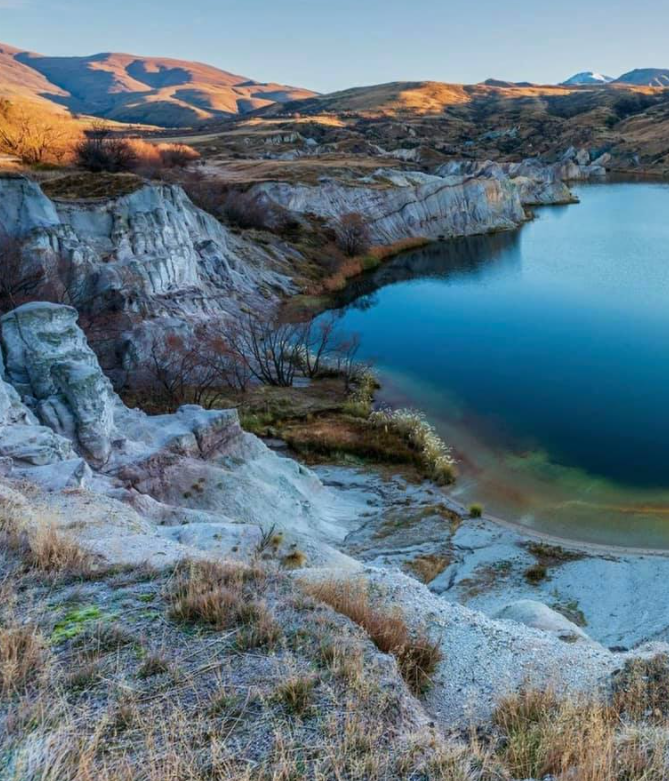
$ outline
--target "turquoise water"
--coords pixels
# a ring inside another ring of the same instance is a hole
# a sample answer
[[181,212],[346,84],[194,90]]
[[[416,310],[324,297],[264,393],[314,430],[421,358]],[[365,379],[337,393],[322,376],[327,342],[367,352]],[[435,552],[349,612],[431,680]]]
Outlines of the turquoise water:
[[372,359],[382,375],[386,401],[423,408],[459,457],[461,478],[454,492],[464,501],[484,501],[489,511],[547,532],[604,543],[669,547],[669,186],[662,184],[614,183],[578,187],[581,204],[538,209],[535,220],[516,232],[444,242],[396,258],[355,284],[341,301],[341,328],[361,334],[361,357]]

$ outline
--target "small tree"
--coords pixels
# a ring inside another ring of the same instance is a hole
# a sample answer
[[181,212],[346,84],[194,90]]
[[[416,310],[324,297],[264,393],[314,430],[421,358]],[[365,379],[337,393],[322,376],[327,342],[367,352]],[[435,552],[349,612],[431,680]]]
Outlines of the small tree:
[[256,317],[249,314],[229,323],[224,333],[224,339],[238,360],[242,361],[253,378],[262,384],[273,386],[288,387],[292,386],[304,354],[302,333],[303,326],[289,323],[278,323],[271,319]]
[[76,162],[80,167],[95,173],[105,172],[114,173],[130,171],[136,164],[137,156],[129,140],[121,136],[114,135],[108,126],[103,123],[95,123],[92,128],[85,133],[85,137],[77,146],[75,152]]
[[369,248],[370,242],[370,235],[368,226],[364,218],[360,213],[355,212],[351,212],[341,216],[337,222],[335,228],[335,232],[337,245],[344,253],[350,257],[362,254]]

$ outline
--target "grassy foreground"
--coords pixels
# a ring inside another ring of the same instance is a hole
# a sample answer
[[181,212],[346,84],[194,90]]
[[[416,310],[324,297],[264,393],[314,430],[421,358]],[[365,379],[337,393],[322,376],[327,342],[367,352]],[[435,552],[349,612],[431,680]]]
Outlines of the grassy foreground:
[[669,661],[665,655],[625,665],[603,696],[562,699],[550,691],[524,690],[501,701],[490,722],[464,733],[430,722],[421,702],[435,665],[449,665],[425,630],[410,629],[403,616],[366,591],[364,583],[303,585],[280,568],[280,543],[269,542],[250,563],[188,561],[160,572],[143,567],[109,569],[77,547],[76,543],[48,526],[25,527],[12,508],[3,508],[0,525],[0,777],[9,781],[387,781],[496,781],[548,777],[561,781],[660,781],[667,778],[665,759],[669,733]]

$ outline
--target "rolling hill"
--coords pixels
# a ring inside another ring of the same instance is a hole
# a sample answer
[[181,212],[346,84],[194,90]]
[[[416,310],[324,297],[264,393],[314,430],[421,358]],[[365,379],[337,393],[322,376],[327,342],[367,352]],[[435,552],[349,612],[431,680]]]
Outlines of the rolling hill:
[[82,57],[49,57],[0,44],[0,96],[25,99],[47,106],[124,122],[143,123],[172,127],[192,125],[204,121],[235,116],[279,102],[292,101],[315,96],[311,91],[275,83],[263,83],[201,63],[156,57],[142,57],[129,54],[103,53]]

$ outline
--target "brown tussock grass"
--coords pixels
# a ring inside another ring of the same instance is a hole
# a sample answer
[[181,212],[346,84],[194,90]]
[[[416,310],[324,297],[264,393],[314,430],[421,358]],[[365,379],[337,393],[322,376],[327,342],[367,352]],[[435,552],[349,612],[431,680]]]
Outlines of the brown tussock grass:
[[400,673],[414,694],[424,693],[430,687],[432,676],[443,657],[438,642],[432,641],[424,630],[411,632],[403,615],[399,610],[389,611],[373,607],[370,603],[366,587],[361,583],[344,583],[333,581],[327,581],[323,583],[305,586],[309,594],[331,606],[334,610],[346,616],[363,628],[380,651],[393,655],[397,661]]
[[494,713],[493,723],[499,731],[500,747],[498,754],[511,774],[519,778],[542,778],[549,775],[558,779],[576,778],[580,781],[660,781],[666,777],[664,758],[667,740],[650,739],[637,730],[622,731],[619,714],[616,708],[604,701],[595,698],[575,697],[560,698],[553,691],[525,689],[502,700]]
[[414,559],[406,562],[405,568],[419,580],[426,584],[430,583],[448,567],[450,563],[450,556],[434,554],[426,554],[418,556]]
[[47,658],[46,644],[37,627],[29,625],[11,625],[0,629],[0,692],[4,696],[24,690],[29,683],[35,679],[45,666]]
[[0,532],[5,549],[17,556],[27,568],[51,576],[92,577],[101,572],[94,556],[87,552],[71,537],[67,533],[60,530],[47,517],[41,524],[28,524],[23,517],[20,506],[7,505],[0,517]]
[[187,623],[204,623],[218,630],[239,628],[238,644],[244,648],[274,645],[282,635],[272,615],[263,602],[257,599],[258,589],[263,585],[266,575],[259,565],[249,566],[238,564],[207,561],[188,561],[178,566],[167,592],[170,618]]
[[669,655],[659,654],[648,659],[639,658],[628,660],[623,668],[614,678],[613,706],[621,715],[634,721],[648,720],[654,723],[663,723],[669,716]]

